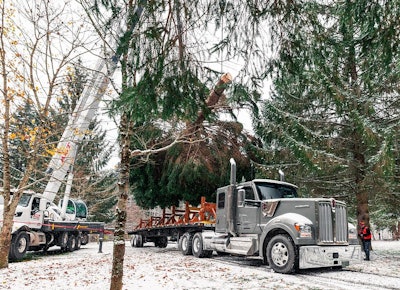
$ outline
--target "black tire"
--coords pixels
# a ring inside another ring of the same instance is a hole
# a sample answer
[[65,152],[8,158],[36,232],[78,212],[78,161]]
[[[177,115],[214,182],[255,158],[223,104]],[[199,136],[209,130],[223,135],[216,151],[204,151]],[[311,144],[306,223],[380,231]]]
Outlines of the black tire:
[[133,235],[131,239],[131,243],[132,247],[143,247],[143,236],[141,235],[134,234],[136,235]]
[[132,235],[131,240],[130,238],[130,243],[132,247],[136,247],[136,235]]
[[136,247],[143,247],[144,243],[144,239],[142,235],[137,235],[136,242]]
[[180,248],[183,255],[192,255],[192,246],[193,234],[187,233],[186,233],[182,235],[179,241],[179,248]]
[[67,247],[67,251],[72,252],[76,249],[76,238],[72,233],[68,238]]
[[63,250],[67,249],[68,245],[69,236],[68,238],[68,232],[63,232],[59,235],[58,240],[58,244],[61,248]]
[[81,243],[83,245],[85,245],[89,243],[89,237],[88,233],[84,232],[83,234],[82,232]]
[[161,236],[163,237],[156,238],[155,242],[154,242],[156,247],[162,248],[166,248],[168,244],[168,238],[165,236]]
[[76,239],[75,250],[79,250],[80,249],[82,244],[82,240],[81,236],[76,236]]
[[199,258],[210,257],[212,254],[212,250],[204,250],[203,247],[204,246],[203,242],[203,238],[201,232],[197,232],[193,237],[192,244],[192,251],[194,256]]
[[22,260],[25,255],[29,247],[30,240],[28,234],[24,231],[22,231],[13,236],[10,248],[9,257],[10,260]]
[[296,262],[298,258],[296,254],[295,247],[290,236],[286,235],[277,235],[272,238],[269,242],[266,250],[267,260],[269,265],[275,272],[285,274],[291,273],[295,271],[296,267]]

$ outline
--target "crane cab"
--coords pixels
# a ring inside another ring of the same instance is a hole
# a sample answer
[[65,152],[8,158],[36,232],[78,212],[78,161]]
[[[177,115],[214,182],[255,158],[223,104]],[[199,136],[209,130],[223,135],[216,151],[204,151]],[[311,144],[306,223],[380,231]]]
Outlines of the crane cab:
[[[79,200],[69,199],[68,202],[66,210],[66,215],[69,220],[79,220],[84,221],[87,219],[88,213],[88,209],[85,203],[81,200]],[[59,203],[59,207],[62,208],[63,203],[63,199],[61,199]]]

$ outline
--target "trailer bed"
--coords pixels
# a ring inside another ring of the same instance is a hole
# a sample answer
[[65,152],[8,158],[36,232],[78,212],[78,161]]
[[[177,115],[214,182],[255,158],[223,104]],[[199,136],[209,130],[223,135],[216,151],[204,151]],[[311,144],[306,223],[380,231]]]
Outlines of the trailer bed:
[[184,208],[180,209],[173,206],[169,209],[163,209],[161,216],[152,216],[147,219],[141,219],[138,225],[132,230],[127,233],[132,236],[132,246],[142,246],[144,242],[154,242],[157,246],[162,247],[166,246],[166,239],[175,240],[177,241],[184,233],[191,233],[200,232],[204,230],[215,230],[216,212],[216,204],[206,202],[205,197],[202,197],[200,206],[196,207],[191,206],[188,202],[186,202]]

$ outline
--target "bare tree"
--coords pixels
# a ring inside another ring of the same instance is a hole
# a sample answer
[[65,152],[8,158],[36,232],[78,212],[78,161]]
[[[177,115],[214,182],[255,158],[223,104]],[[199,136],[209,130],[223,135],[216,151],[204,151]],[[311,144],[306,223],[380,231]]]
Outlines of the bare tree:
[[[31,178],[39,161],[50,157],[55,145],[49,142],[54,133],[48,123],[48,118],[56,103],[56,97],[60,96],[65,76],[70,64],[89,47],[84,36],[84,26],[77,23],[78,16],[74,14],[68,3],[41,1],[16,2],[4,0],[0,2],[1,23],[0,34],[0,73],[2,82],[1,87],[1,117],[0,121],[1,129],[0,137],[2,142],[1,152],[2,158],[2,186],[1,195],[3,203],[2,224],[0,238],[0,268],[8,267],[8,258],[14,214],[23,191],[39,181]],[[26,163],[18,180],[12,179],[10,159],[10,140],[20,139],[20,145],[14,152],[25,155]],[[22,109],[23,103],[29,103],[31,110],[35,111],[37,119],[30,121],[29,129],[16,127],[12,117],[17,111]]]

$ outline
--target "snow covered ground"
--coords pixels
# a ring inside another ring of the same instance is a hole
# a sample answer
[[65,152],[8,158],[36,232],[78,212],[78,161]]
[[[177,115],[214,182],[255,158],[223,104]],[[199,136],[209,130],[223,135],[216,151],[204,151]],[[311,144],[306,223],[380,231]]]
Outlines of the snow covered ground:
[[[166,249],[154,248],[151,243],[147,244],[142,248],[132,248],[127,241],[124,271],[124,289],[263,289],[364,289],[400,289],[400,241],[373,241],[372,261],[365,261],[342,270],[332,269],[302,271],[295,275],[286,275],[274,273],[269,267],[261,264],[260,260],[229,256],[222,257],[216,256],[209,259],[199,259],[192,256],[183,256],[177,249],[176,244],[170,243]],[[98,253],[98,244],[91,243],[72,253],[57,254],[45,256],[37,254],[33,255],[31,260],[9,264],[9,268],[0,270],[0,289],[41,289],[91,289],[96,290],[109,289],[112,255],[112,242],[104,242],[102,253]]]

